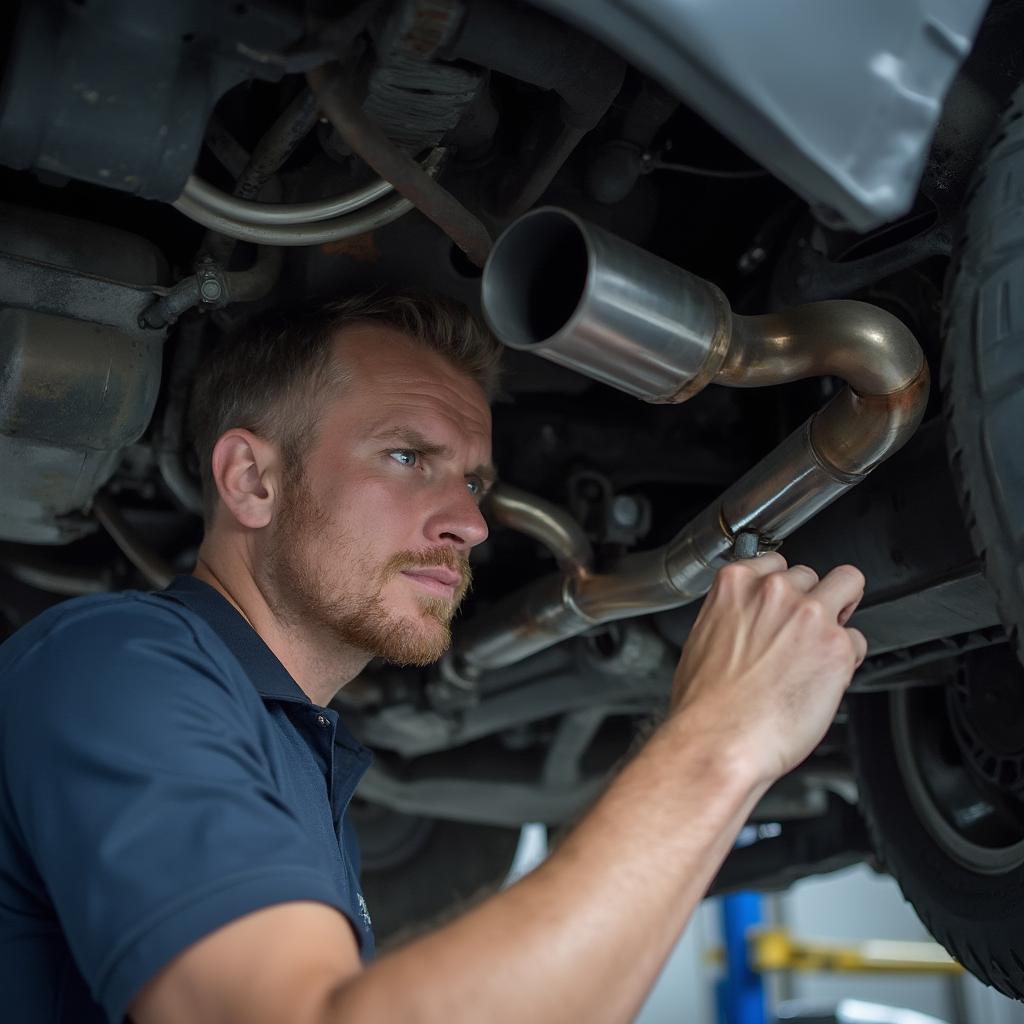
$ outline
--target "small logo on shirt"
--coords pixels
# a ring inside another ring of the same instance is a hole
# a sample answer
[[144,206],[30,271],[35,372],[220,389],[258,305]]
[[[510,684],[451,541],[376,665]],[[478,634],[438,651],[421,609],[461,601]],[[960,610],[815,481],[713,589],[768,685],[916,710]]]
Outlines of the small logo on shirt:
[[357,898],[360,914],[365,925],[368,929],[372,927],[372,922],[365,899],[362,893],[358,893]]

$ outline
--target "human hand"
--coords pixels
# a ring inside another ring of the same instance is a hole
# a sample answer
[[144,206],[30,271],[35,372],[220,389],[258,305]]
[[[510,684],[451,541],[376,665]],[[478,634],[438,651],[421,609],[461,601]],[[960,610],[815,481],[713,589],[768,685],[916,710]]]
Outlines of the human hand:
[[854,566],[839,566],[820,580],[814,570],[800,564],[789,569],[783,556],[775,553],[730,564],[718,573],[681,655],[673,686],[672,716],[686,715],[687,729],[700,729],[720,739],[724,755],[742,757],[758,776],[769,782],[798,765],[822,738],[855,671],[866,655],[867,644],[860,631],[844,626],[864,594],[864,577]]

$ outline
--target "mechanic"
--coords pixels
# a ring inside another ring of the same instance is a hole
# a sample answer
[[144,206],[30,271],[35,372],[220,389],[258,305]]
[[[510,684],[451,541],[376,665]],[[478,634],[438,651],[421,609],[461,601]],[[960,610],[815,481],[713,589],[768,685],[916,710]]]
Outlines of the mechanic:
[[158,594],[110,594],[70,600],[40,615],[0,647],[0,723],[4,757],[0,812],[0,993],[6,1021],[245,1022],[630,1021],[755,804],[773,781],[802,760],[821,738],[866,647],[863,636],[844,625],[863,594],[863,576],[847,565],[822,577],[773,553],[721,570],[680,658],[668,718],[540,868],[440,929],[376,960],[345,806],[370,758],[327,705],[373,656],[420,666],[439,658],[450,642],[449,624],[471,579],[467,556],[488,534],[479,504],[492,480],[489,395],[494,385],[497,345],[464,309],[444,300],[380,293],[254,321],[237,340],[215,349],[196,383],[192,419],[203,474],[206,530],[195,571]]

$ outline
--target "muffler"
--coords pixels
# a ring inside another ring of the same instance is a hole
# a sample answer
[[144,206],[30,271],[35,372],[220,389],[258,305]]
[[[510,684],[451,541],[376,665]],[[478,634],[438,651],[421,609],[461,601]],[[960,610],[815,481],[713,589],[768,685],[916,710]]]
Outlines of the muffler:
[[[482,310],[495,335],[509,347],[533,352],[649,402],[682,402],[712,383],[735,387],[758,387],[822,375],[841,377],[848,385],[662,548],[626,556],[612,572],[597,574],[579,558],[563,565],[562,571],[512,595],[461,630],[447,668],[468,681],[485,669],[507,665],[603,623],[682,605],[703,596],[720,568],[737,556],[773,548],[817,512],[862,480],[874,467],[905,444],[921,420],[929,393],[929,372],[922,350],[909,330],[895,316],[869,304],[847,300],[820,302],[761,317],[733,314],[723,293],[715,286],[558,208],[539,208],[512,224],[495,244],[483,275]],[[495,503],[512,525],[499,493]]]

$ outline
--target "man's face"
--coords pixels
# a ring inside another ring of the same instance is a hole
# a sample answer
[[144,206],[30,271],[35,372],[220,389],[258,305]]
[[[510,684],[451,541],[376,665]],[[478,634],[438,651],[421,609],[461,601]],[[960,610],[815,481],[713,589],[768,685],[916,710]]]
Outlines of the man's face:
[[437,659],[450,645],[450,622],[470,583],[468,552],[488,535],[478,504],[493,475],[490,463],[490,410],[481,388],[439,355],[422,348],[394,330],[360,325],[346,330],[342,340],[343,364],[351,380],[328,403],[302,467],[288,466],[267,542],[261,577],[274,611],[283,622],[325,633],[344,644],[400,664],[426,664]]

